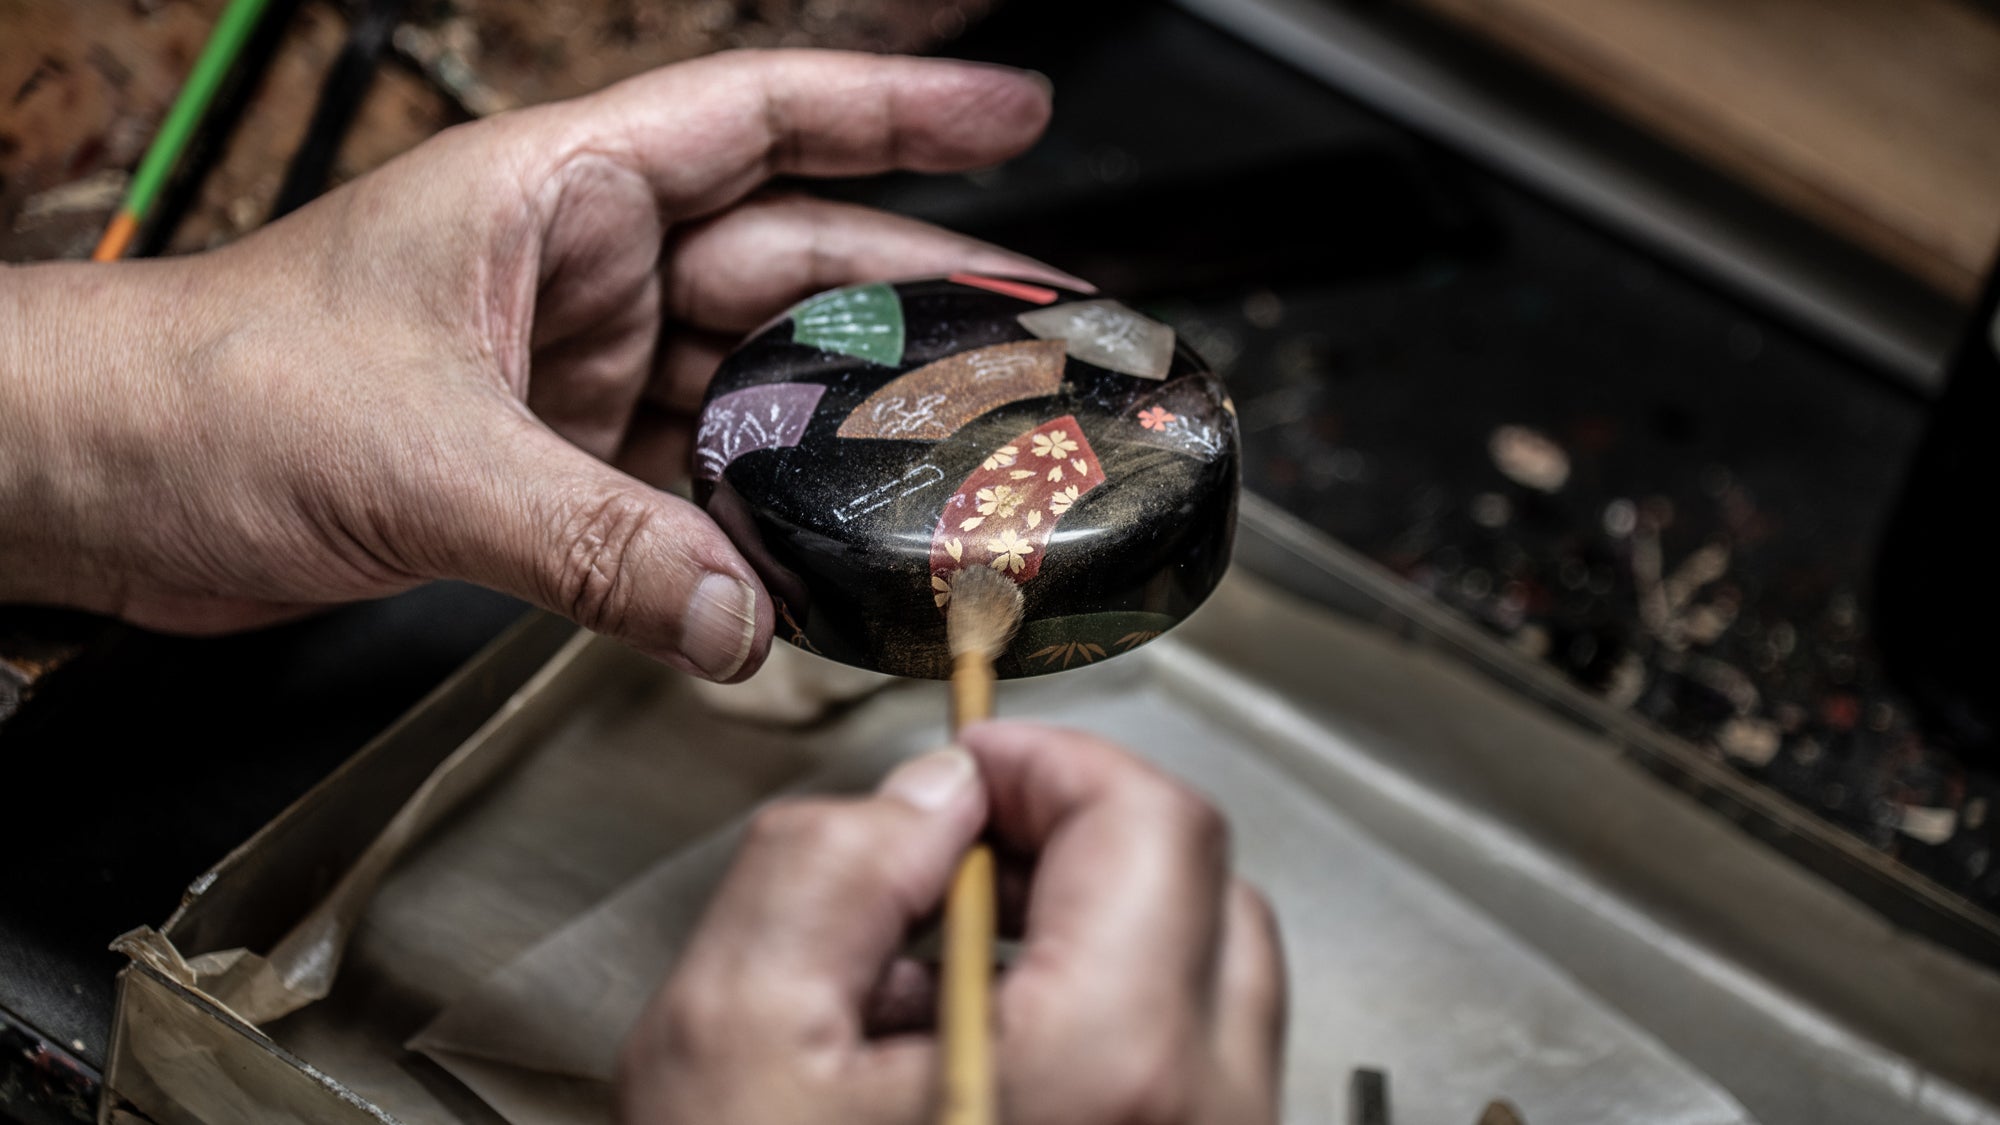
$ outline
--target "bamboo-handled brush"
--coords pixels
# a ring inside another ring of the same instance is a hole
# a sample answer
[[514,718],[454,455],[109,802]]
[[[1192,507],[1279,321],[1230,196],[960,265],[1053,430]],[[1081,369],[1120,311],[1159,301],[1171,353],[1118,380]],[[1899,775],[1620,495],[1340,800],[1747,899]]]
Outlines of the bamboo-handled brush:
[[[991,990],[997,911],[997,894],[994,858],[990,847],[977,843],[962,860],[954,876],[945,907],[943,972],[939,1024],[942,1041],[942,1095],[939,1125],[996,1125],[998,1114],[992,1043]],[[1020,623],[1023,602],[1019,586],[999,572],[984,566],[962,570],[953,581],[947,619],[947,640],[952,659],[951,696],[953,733],[993,714],[994,662],[1006,649]]]

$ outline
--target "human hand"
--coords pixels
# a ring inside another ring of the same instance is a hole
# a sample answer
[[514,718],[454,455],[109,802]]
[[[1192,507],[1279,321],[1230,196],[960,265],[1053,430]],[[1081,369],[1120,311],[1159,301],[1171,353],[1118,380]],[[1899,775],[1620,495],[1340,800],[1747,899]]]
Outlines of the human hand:
[[1065,280],[1043,266],[932,227],[870,210],[798,197],[748,198],[770,176],[961,170],[993,164],[1026,148],[1047,123],[1049,93],[1034,75],[984,65],[824,52],[720,55],[653,72],[584,98],[503,115],[451,130],[279,222],[217,252],[108,266],[56,264],[0,270],[0,599],[88,607],[166,631],[209,632],[243,628],[449,576],[492,586],[616,636],[684,670],[726,682],[754,672],[768,646],[773,608],[750,567],[703,512],[657,488],[686,473],[690,414],[719,358],[737,337],[814,291],[861,281],[974,269]]
[[1113,745],[1089,736],[1030,724],[989,722],[966,731],[963,751],[944,751],[904,765],[871,798],[788,800],[763,809],[681,960],[628,1037],[620,1068],[620,1120],[626,1125],[727,1125],[807,1120],[872,1125],[933,1121],[938,1059],[935,1038],[909,1029],[911,1013],[935,1010],[935,979],[897,951],[911,925],[939,908],[957,860],[985,827],[1005,857],[1031,861],[1019,953],[995,985],[996,1060],[1003,1120],[1012,1125],[1257,1125],[1277,1121],[1285,982],[1273,919],[1257,894],[1230,874],[1225,824],[1208,803]]

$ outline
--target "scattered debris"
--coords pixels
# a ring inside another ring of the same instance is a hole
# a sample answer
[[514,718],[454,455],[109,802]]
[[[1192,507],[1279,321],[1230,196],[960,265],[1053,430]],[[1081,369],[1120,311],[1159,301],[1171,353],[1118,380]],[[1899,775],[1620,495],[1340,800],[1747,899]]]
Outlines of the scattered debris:
[[1926,844],[1935,846],[1944,844],[1955,834],[1959,817],[1955,810],[1947,808],[1906,806],[1899,810],[1897,828],[1903,834]]
[[1637,507],[1631,500],[1621,498],[1606,504],[1601,521],[1605,533],[1615,539],[1622,539],[1631,535],[1637,526]]
[[1569,457],[1560,446],[1536,430],[1520,425],[1504,425],[1495,429],[1489,439],[1488,448],[1495,466],[1509,479],[1525,487],[1549,494],[1559,492],[1567,482],[1570,472]]
[[[1278,287],[1286,315],[1269,331],[1248,322],[1242,292],[1189,303],[1209,333],[1229,338],[1245,443],[1244,484],[1391,570],[1504,643],[1661,732],[1711,752],[1757,785],[1987,910],[2000,910],[2000,762],[1934,728],[1888,675],[1873,647],[1867,589],[1875,514],[1894,502],[1895,483],[1877,469],[1907,455],[1921,409],[1843,382],[1782,333],[1743,330],[1741,316],[1701,320],[1716,311],[1706,294],[1681,293],[1687,328],[1642,349],[1610,323],[1656,330],[1658,310],[1602,301],[1591,330],[1554,342],[1511,301],[1514,280],[1448,268],[1424,276],[1422,286],[1360,285],[1328,297]],[[1762,354],[1757,378],[1724,388],[1685,378],[1708,362],[1751,352]],[[1334,488],[1327,450],[1352,448],[1368,458],[1365,478]],[[1589,286],[1535,272],[1551,262],[1536,257],[1533,282],[1590,305]],[[1928,809],[1956,812],[1956,835],[1942,836]],[[1464,374],[1470,356],[1484,366],[1475,386]],[[1595,389],[1609,362],[1619,386]],[[1393,296],[1399,316],[1376,316]]]
[[1693,645],[1710,646],[1720,639],[1737,617],[1737,600],[1733,592],[1720,592],[1715,600],[1701,605],[1691,604],[1696,594],[1725,575],[1731,558],[1728,548],[1713,542],[1693,551],[1669,577],[1661,578],[1661,550],[1657,528],[1641,522],[1632,535],[1632,566],[1641,623],[1668,649],[1678,652]]
[[1350,1077],[1347,1125],[1390,1125],[1391,1119],[1387,1074],[1383,1071],[1369,1068],[1355,1068]]
[[1538,660],[1548,657],[1551,647],[1551,640],[1548,631],[1540,625],[1526,624],[1515,632],[1510,641],[1512,647],[1530,657]]
[[429,29],[408,23],[398,26],[392,38],[393,45],[457,103],[468,114],[475,117],[491,116],[516,107],[516,99],[481,79],[471,60],[477,56],[477,35],[470,21],[458,17]]
[[1644,660],[1635,652],[1627,651],[1621,655],[1611,672],[1603,689],[1604,698],[1613,706],[1622,709],[1629,709],[1638,703],[1646,688],[1647,672]]
[[97,212],[108,213],[116,209],[124,194],[129,178],[123,170],[107,169],[89,176],[43,191],[24,200],[15,220],[13,229],[17,232],[32,230],[57,217],[68,214]]
[[1755,767],[1767,766],[1782,746],[1782,733],[1776,723],[1762,719],[1738,717],[1727,721],[1717,734],[1717,745],[1727,757]]
[[1748,716],[1757,710],[1761,695],[1754,679],[1733,664],[1717,658],[1698,657],[1689,660],[1685,666],[1687,677],[1694,682],[1706,687],[1728,701],[1738,716]]

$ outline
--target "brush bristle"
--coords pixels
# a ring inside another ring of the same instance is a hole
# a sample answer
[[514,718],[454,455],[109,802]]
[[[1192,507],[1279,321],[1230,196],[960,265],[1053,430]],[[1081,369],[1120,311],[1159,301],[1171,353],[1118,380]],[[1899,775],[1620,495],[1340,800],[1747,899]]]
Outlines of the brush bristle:
[[1019,585],[989,567],[975,566],[959,571],[953,578],[947,620],[948,649],[954,659],[977,652],[988,660],[995,660],[1005,651],[1020,623],[1023,601]]

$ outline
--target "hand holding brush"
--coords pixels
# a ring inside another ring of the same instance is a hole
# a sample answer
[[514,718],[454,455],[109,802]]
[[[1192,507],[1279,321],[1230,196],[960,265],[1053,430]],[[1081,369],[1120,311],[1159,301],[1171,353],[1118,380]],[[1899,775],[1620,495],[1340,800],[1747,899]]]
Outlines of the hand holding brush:
[[1276,1122],[1284,1014],[1284,971],[1271,916],[1256,894],[1230,874],[1224,823],[1205,801],[1134,755],[1103,739],[1055,727],[1005,720],[972,725],[954,748],[906,762],[869,797],[785,799],[762,810],[678,963],[630,1035],[621,1066],[618,1119],[626,1125],[769,1125],[773,1122],[914,1125],[937,1120],[941,1058],[951,1034],[928,1034],[934,977],[902,952],[909,932],[943,901],[962,859],[983,833],[1032,866],[1018,954],[990,992],[994,1078],[1005,1125],[1271,1125]]

